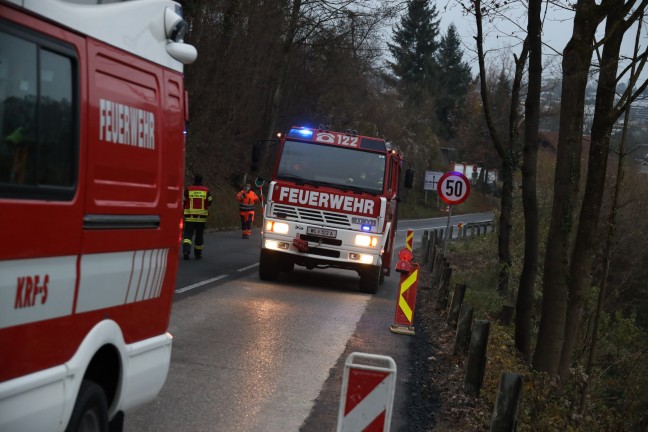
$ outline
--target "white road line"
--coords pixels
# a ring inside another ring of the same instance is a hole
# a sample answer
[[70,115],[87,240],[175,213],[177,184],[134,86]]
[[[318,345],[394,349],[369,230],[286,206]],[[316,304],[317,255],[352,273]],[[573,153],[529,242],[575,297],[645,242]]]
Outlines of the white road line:
[[259,264],[260,263],[256,263],[239,269],[237,269],[237,272],[241,272],[245,271],[254,267],[257,267]]
[[175,293],[183,293],[193,289],[212,282],[222,279],[228,276],[227,274],[223,274],[213,278],[193,284],[179,289],[175,290]]

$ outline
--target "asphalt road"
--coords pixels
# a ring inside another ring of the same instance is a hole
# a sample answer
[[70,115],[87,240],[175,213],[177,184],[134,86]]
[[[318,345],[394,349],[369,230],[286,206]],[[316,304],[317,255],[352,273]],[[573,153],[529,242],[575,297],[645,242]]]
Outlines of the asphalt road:
[[[398,370],[391,431],[407,431],[407,383],[409,379],[409,345],[411,337],[390,333],[389,328],[394,318],[399,275],[393,271],[375,296],[359,293],[357,287],[359,276],[354,272],[330,269],[310,271],[299,267],[275,283],[260,281],[257,274],[260,234],[256,230],[251,240],[242,240],[239,232],[212,233],[206,236],[203,260],[180,261],[176,292],[169,331],[174,335],[171,368],[165,385],[155,401],[126,415],[124,431],[160,431],[287,432],[294,431],[315,432],[335,430],[345,359],[353,351],[391,356],[396,363]],[[445,227],[448,218],[400,221],[396,245],[404,245],[404,231],[409,228],[415,231],[415,246],[425,229]],[[493,217],[489,214],[453,217],[452,223],[484,220]]]

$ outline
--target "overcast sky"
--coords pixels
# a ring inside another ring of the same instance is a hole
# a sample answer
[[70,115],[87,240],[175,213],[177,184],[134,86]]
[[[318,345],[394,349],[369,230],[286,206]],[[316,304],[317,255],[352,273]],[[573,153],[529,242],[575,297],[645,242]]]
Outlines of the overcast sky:
[[[486,59],[487,67],[491,65],[501,67],[502,62],[506,61],[512,64],[513,53],[519,54],[521,47],[521,40],[526,32],[526,0],[515,0],[507,10],[504,18],[500,17],[494,21],[484,23]],[[545,8],[546,2],[543,2],[544,25],[543,30],[543,54],[545,58],[545,75],[560,75],[560,55],[571,36],[573,27],[573,12],[555,7],[550,9],[545,16]],[[476,44],[474,38],[476,34],[476,28],[473,15],[465,15],[456,0],[432,0],[435,4],[441,20],[440,25],[440,33],[445,34],[449,25],[454,23],[463,42],[464,60],[471,64],[474,75],[479,71],[476,59]],[[636,27],[627,32],[623,45],[623,52],[630,56],[633,50]],[[645,25],[641,42],[644,48],[648,40]],[[602,23],[598,36],[602,35],[604,28]]]

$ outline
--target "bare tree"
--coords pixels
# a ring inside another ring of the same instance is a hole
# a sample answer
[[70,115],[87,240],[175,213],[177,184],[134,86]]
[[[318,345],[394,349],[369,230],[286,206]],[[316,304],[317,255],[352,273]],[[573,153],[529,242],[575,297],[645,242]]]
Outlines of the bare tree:
[[472,0],[470,10],[474,13],[477,29],[476,41],[480,74],[480,85],[484,114],[488,130],[501,161],[503,182],[501,197],[498,239],[499,273],[498,282],[498,292],[505,297],[509,294],[508,284],[511,262],[510,242],[511,224],[511,218],[513,203],[513,175],[518,168],[519,158],[518,140],[520,87],[528,53],[528,44],[525,39],[520,56],[515,58],[515,75],[511,92],[511,101],[508,128],[508,142],[504,141],[496,127],[491,113],[492,109],[488,94],[484,56],[483,12],[488,10],[480,0]]
[[[599,72],[595,110],[591,133],[586,186],[578,224],[577,232],[570,265],[570,276],[568,280],[568,299],[564,342],[559,369],[560,376],[565,379],[569,370],[576,341],[584,303],[591,281],[590,274],[598,231],[598,224],[605,183],[612,128],[618,114],[613,108],[617,84],[617,73],[622,39],[625,32],[637,18],[637,13],[623,20],[635,5],[635,1],[612,0],[607,7],[606,28]],[[636,12],[642,12],[647,2],[642,2]]]
[[[288,26],[284,32],[283,44],[277,63],[276,75],[272,78],[272,85],[268,95],[262,123],[265,131],[267,139],[271,139],[275,131],[278,114],[282,104],[285,89],[289,76],[289,69],[292,62],[292,54],[296,45],[307,44],[315,39],[321,42],[325,34],[330,44],[338,40],[350,35],[354,40],[363,40],[363,37],[357,38],[356,32],[358,27],[354,25],[357,19],[363,17],[365,21],[364,25],[374,30],[377,24],[388,17],[393,16],[393,10],[401,6],[393,6],[388,2],[381,6],[369,7],[356,0],[291,0],[289,7],[289,14],[286,21]],[[339,27],[341,19],[348,19],[353,23],[349,26]],[[342,29],[342,33],[331,30],[331,28]],[[358,47],[354,44],[354,55]]]
[[574,219],[579,184],[583,128],[584,99],[593,49],[592,43],[596,29],[605,16],[604,9],[610,0],[604,0],[600,6],[593,0],[578,0],[575,6],[575,13],[572,37],[565,48],[562,61],[563,75],[558,149],[555,175],[553,204],[549,235],[546,248],[543,283],[543,295],[541,316],[537,343],[533,358],[533,367],[538,370],[557,374],[563,344],[566,316],[568,264],[569,254],[574,228]]
[[533,299],[535,279],[537,275],[539,252],[539,221],[537,197],[536,193],[537,185],[537,159],[540,112],[540,100],[542,75],[541,0],[529,0],[528,19],[529,61],[529,78],[527,94],[525,105],[525,123],[522,174],[522,196],[525,220],[524,262],[519,284],[516,305],[515,332],[515,341],[516,347],[526,361],[530,361],[531,353],[531,339]]

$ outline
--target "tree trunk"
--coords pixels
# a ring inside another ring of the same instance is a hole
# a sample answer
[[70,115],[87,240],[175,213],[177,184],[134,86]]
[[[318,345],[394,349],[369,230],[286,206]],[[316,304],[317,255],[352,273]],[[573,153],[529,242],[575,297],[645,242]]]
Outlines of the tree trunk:
[[519,114],[518,110],[522,80],[528,54],[528,38],[523,43],[522,51],[519,58],[515,57],[515,73],[511,91],[511,101],[509,115],[509,126],[508,147],[502,160],[504,177],[501,202],[500,228],[498,241],[499,261],[498,293],[504,298],[508,299],[510,293],[509,286],[510,270],[512,262],[510,247],[510,238],[512,226],[513,190],[513,177],[518,167],[518,132]]
[[282,58],[279,63],[280,67],[276,83],[272,86],[267,99],[263,122],[263,126],[266,133],[266,139],[273,139],[274,136],[278,110],[282,100],[284,88],[287,80],[290,63],[290,56],[298,26],[299,16],[302,4],[302,0],[294,0],[289,21],[289,26],[282,51]]
[[580,175],[584,102],[585,93],[592,54],[592,43],[596,28],[601,20],[599,9],[594,0],[578,0],[576,7],[573,34],[564,51],[562,63],[563,73],[559,135],[551,221],[546,249],[544,269],[542,309],[537,343],[533,360],[533,369],[551,373],[557,373],[564,339],[567,299],[567,280],[569,265],[569,252],[572,246],[571,237],[573,233]]
[[[607,293],[607,285],[615,231],[620,192],[623,184],[624,174],[624,160],[626,156],[626,141],[628,129],[630,109],[629,100],[625,108],[622,134],[619,149],[616,174],[607,224],[607,234],[603,256],[603,266],[597,304],[587,362],[585,369],[586,380],[582,390],[579,409],[579,414],[583,415],[592,379],[592,374],[598,341],[598,334],[604,303]],[[642,31],[642,24],[644,15],[643,8],[639,16],[635,39],[634,53],[627,93],[629,99],[636,82],[636,72],[638,61],[638,55]]]
[[529,0],[528,21],[529,63],[529,77],[527,98],[525,104],[525,138],[522,171],[522,196],[525,221],[525,236],[523,269],[520,278],[516,307],[515,330],[515,343],[516,347],[526,361],[530,362],[531,352],[531,334],[534,285],[537,272],[539,252],[539,221],[537,199],[537,159],[542,69],[541,24],[541,6],[542,0]]
[[502,173],[503,181],[501,193],[500,210],[500,214],[498,226],[498,245],[499,267],[497,290],[501,297],[506,297],[508,290],[508,283],[511,264],[510,243],[511,221],[513,202],[512,196],[513,184],[513,176],[516,168],[512,160],[512,155],[508,155],[502,162]]
[[576,238],[571,262],[568,289],[568,299],[564,341],[559,369],[559,374],[563,379],[567,377],[575,347],[584,304],[591,282],[590,275],[593,257],[596,252],[596,242],[598,238],[598,224],[605,184],[610,138],[614,121],[611,115],[613,111],[616,88],[616,77],[619,60],[620,48],[624,33],[621,27],[625,13],[623,6],[624,0],[615,0],[607,16],[605,36],[606,40],[603,50],[596,97],[595,111],[592,125],[587,178]]
[[[486,71],[484,58],[482,17],[480,0],[475,0],[473,4],[477,29],[476,39],[480,74],[480,90],[483,106],[485,119],[489,132],[502,164],[502,170],[503,184],[501,194],[501,207],[499,223],[498,242],[499,273],[497,290],[501,296],[506,297],[509,291],[508,286],[509,274],[511,265],[510,242],[512,204],[513,176],[517,167],[517,159],[515,145],[517,118],[516,111],[517,101],[511,101],[511,110],[509,114],[509,142],[507,148],[497,131],[492,118],[486,79]],[[516,60],[516,79],[513,86],[512,99],[515,97],[515,88],[519,89],[522,69],[526,60],[526,43],[519,60]]]

